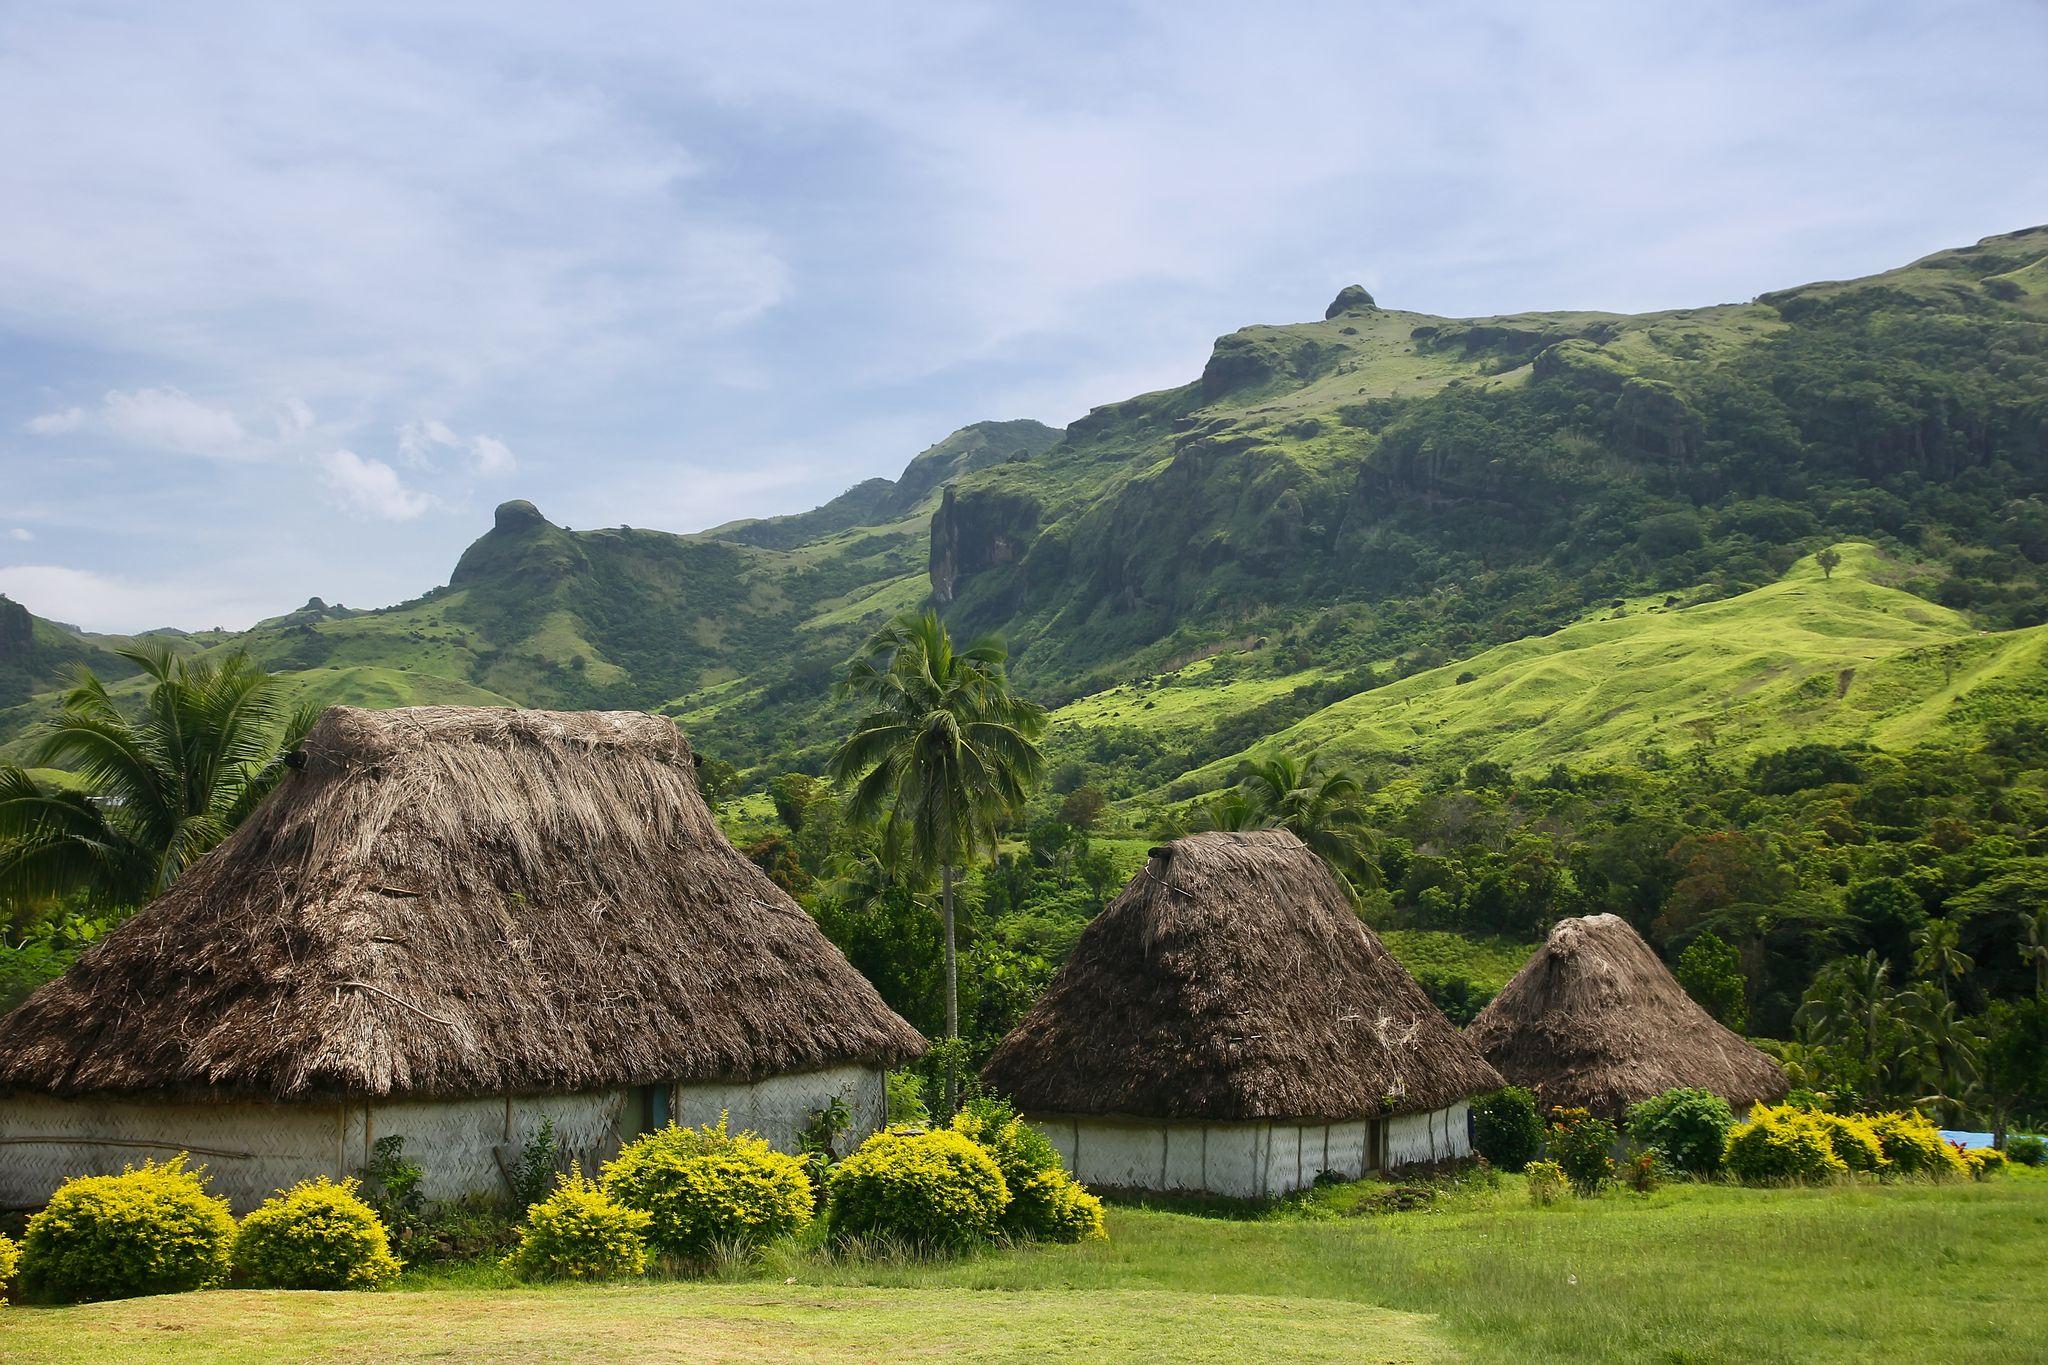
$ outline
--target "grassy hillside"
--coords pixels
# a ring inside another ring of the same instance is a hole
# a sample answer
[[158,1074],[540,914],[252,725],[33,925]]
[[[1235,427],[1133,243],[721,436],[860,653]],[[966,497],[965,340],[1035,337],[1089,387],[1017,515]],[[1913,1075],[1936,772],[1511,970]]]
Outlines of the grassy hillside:
[[[1977,633],[1959,614],[1877,581],[1884,565],[1870,546],[1848,545],[1831,580],[1805,558],[1778,584],[1695,606],[1628,604],[1550,635],[1517,641],[1416,674],[1323,709],[1251,748],[1323,754],[1333,759],[1406,765],[1459,765],[1481,757],[1524,770],[1562,762],[1585,767],[1634,760],[1648,747],[1676,754],[1700,745],[1730,756],[1818,740],[1899,749],[1947,735],[1960,742],[1979,736],[1986,720],[2048,710],[2048,626],[1998,633]],[[1238,758],[1216,760],[1194,775],[1197,782],[1219,782]]]

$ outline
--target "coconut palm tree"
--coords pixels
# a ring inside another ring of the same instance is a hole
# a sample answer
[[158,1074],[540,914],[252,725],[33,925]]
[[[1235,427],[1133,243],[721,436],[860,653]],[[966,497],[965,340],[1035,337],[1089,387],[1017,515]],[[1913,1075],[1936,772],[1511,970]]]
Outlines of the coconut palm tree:
[[186,867],[228,835],[283,775],[283,754],[296,747],[316,715],[310,707],[291,711],[278,682],[238,652],[216,660],[187,660],[161,644],[119,649],[151,682],[138,717],[124,716],[98,676],[84,672],[33,749],[33,765],[69,770],[71,782],[53,781],[17,767],[0,767],[0,899],[31,901],[77,896],[98,907],[132,907],[166,890]]
[[1930,919],[1915,935],[1915,966],[1920,975],[1935,980],[1945,1004],[1951,1000],[1951,980],[1960,979],[1974,967],[1974,960],[1960,949],[1960,927],[1952,920]]
[[2018,949],[2022,962],[2032,966],[2035,972],[2037,997],[2048,998],[2048,905],[2021,916],[2021,940]]
[[1316,760],[1283,755],[1256,761],[1238,785],[1211,798],[1203,812],[1203,822],[1211,829],[1245,830],[1287,828],[1330,866],[1351,896],[1378,885],[1379,870],[1371,855],[1373,834],[1363,806],[1365,785],[1351,772],[1322,772]]
[[871,707],[833,757],[828,771],[836,783],[850,784],[847,813],[855,825],[880,829],[884,857],[914,878],[939,878],[944,939],[946,1011],[946,1101],[949,1111],[957,1104],[958,982],[955,893],[959,872],[996,847],[998,823],[1019,808],[1042,777],[1044,759],[1037,742],[1046,725],[1044,709],[1013,694],[1005,671],[1006,649],[990,637],[959,650],[934,612],[902,615],[873,635],[849,666],[841,689]]

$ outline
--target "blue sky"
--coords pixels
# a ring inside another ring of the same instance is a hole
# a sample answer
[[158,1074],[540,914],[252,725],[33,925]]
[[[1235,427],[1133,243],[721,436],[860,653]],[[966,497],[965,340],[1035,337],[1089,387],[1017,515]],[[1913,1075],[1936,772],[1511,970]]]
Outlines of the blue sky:
[[2048,220],[2048,4],[1459,5],[1085,4],[422,6],[334,5],[0,5],[0,588],[40,613],[104,630],[246,624],[308,598],[379,606],[439,584],[501,499],[526,496],[560,524],[691,528],[810,506],[972,420],[1029,416],[1064,424],[1093,405],[1192,378],[1215,336],[1246,324],[1313,318],[1343,283],[1363,281],[1385,304],[1454,315],[1575,306],[1631,310],[1737,300],[1795,282],[1881,270],[1932,250]]

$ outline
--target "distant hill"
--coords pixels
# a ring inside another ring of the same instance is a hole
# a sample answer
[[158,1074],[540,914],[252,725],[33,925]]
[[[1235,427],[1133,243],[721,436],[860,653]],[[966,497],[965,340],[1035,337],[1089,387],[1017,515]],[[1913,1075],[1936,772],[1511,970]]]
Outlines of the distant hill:
[[[1563,312],[1457,319],[1401,311],[1351,286],[1316,320],[1232,332],[1188,384],[1097,408],[1063,432],[1031,421],[974,424],[814,511],[683,535],[642,529],[565,530],[528,502],[507,503],[442,586],[399,606],[363,613],[312,602],[230,640],[194,636],[186,648],[240,646],[330,698],[380,705],[460,695],[537,705],[648,707],[676,716],[702,748],[759,774],[820,763],[843,720],[827,684],[860,637],[889,614],[934,602],[959,632],[1005,635],[1020,686],[1059,707],[1058,749],[1129,784],[1119,795],[1184,791],[1222,777],[1243,753],[1278,744],[1401,764],[1493,757],[1516,766],[1625,757],[1641,746],[1766,745],[1809,729],[1893,745],[1969,728],[1977,706],[2027,707],[2048,603],[2048,227],[1942,252],[1880,276],[1779,290],[1750,302],[1639,315]],[[0,742],[46,711],[63,665],[108,656],[88,639],[43,625],[0,663],[0,704]],[[1816,581],[1804,557],[1832,543],[1858,546],[1831,582]]]

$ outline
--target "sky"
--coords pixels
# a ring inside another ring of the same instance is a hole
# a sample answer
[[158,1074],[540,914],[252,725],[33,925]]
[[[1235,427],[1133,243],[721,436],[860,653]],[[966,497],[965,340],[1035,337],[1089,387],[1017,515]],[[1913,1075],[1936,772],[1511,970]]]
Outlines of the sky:
[[2048,220],[2048,3],[1394,4],[1027,3],[698,5],[0,3],[0,589],[42,615],[104,631],[245,626],[316,596],[354,606],[388,605],[439,585],[503,499],[529,498],[558,525],[695,528],[808,508],[975,420],[1032,417],[1061,426],[1096,405],[1193,379],[1217,336],[1245,325],[1315,319],[1342,284],[1363,282],[1384,305],[1456,316],[1568,307],[1633,311],[1744,300],[1769,289],[1884,270],[1935,250]]

